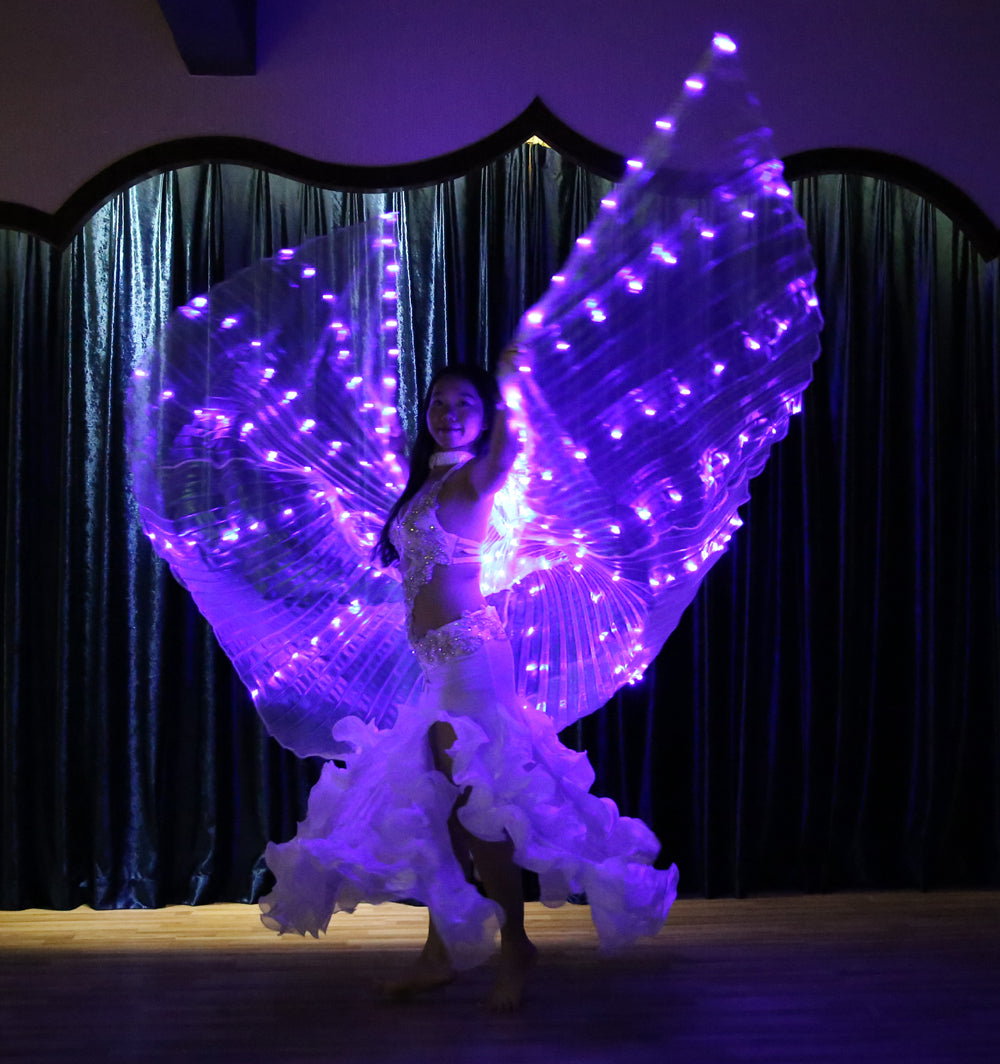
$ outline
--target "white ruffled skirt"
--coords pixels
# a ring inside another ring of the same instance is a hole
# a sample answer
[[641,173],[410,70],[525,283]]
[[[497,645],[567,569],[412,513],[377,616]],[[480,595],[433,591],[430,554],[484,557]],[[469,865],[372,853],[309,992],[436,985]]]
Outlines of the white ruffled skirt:
[[[466,880],[452,847],[447,823],[459,797],[470,790],[457,815],[466,829],[483,840],[513,840],[515,863],[538,874],[543,903],[561,906],[570,894],[585,893],[602,946],[612,949],[659,930],[676,895],[677,868],[654,869],[660,843],[642,821],[620,816],[614,802],[588,793],[595,777],[586,755],[564,747],[546,715],[522,706],[514,693],[512,653],[506,640],[489,640],[467,656],[426,667],[426,686],[417,703],[405,711],[391,730],[381,731],[354,718],[339,723],[334,734],[357,748],[343,767],[329,761],[309,797],[307,814],[291,842],[268,845],[266,859],[277,880],[274,891],[260,902],[264,924],[276,931],[318,935],[338,910],[352,911],[358,903],[412,900],[425,904],[457,967],[471,967],[492,953],[502,912]],[[433,766],[428,731],[438,721],[450,723],[457,737],[451,749],[453,783]]]

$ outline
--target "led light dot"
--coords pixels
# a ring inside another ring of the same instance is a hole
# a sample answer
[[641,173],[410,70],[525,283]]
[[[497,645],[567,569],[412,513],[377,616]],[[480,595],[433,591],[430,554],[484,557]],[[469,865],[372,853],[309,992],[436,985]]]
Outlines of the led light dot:
[[663,263],[669,265],[674,265],[678,262],[676,256],[671,252],[661,243],[656,242],[651,245],[651,255]]

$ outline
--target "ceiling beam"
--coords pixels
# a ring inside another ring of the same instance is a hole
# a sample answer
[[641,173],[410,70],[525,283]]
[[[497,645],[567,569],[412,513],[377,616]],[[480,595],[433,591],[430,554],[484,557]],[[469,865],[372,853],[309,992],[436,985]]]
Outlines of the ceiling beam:
[[256,0],[157,0],[188,70],[192,75],[241,76],[256,74],[257,55]]

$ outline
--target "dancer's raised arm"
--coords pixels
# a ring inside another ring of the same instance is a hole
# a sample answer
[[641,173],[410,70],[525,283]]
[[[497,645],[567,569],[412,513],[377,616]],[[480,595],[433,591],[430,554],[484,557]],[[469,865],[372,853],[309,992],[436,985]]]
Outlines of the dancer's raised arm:
[[[469,466],[470,482],[475,493],[480,497],[494,494],[504,483],[519,453],[519,441],[510,424],[510,412],[505,401],[497,403],[487,453]],[[518,359],[521,351],[517,344],[510,343],[501,354],[497,370],[497,379],[501,387],[518,372]]]

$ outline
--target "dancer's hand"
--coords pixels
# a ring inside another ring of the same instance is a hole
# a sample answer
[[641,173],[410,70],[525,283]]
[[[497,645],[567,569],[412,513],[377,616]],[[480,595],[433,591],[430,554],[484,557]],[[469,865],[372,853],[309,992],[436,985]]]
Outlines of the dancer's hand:
[[530,349],[525,345],[512,341],[505,346],[500,355],[497,368],[497,379],[502,384],[515,378],[519,373],[530,372]]

